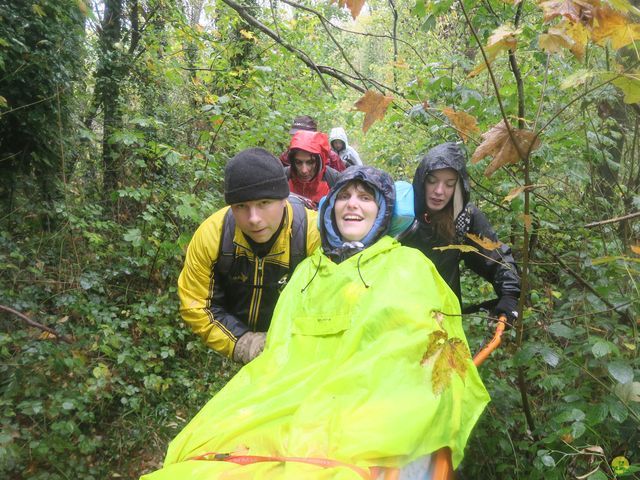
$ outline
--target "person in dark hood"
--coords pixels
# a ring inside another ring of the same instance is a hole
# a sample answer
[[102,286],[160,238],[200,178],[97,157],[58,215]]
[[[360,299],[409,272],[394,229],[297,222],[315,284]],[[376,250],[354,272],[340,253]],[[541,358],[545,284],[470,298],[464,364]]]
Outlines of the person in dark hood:
[[[465,165],[465,154],[456,143],[444,143],[429,150],[416,170],[413,181],[415,212],[418,223],[417,228],[402,240],[403,244],[420,250],[433,262],[441,275],[461,300],[459,261],[464,260],[465,265],[492,284],[498,299],[493,311],[495,315],[506,314],[508,321],[513,321],[517,316],[518,299],[520,294],[520,278],[510,247],[502,243],[495,250],[490,250],[472,240],[467,234],[471,234],[494,242],[498,241],[497,235],[484,214],[470,200],[470,184]],[[433,249],[451,244],[473,246],[478,252],[463,252],[457,249],[443,250]]]
[[337,179],[339,173],[327,165],[328,159],[328,153],[330,149],[327,136],[323,133],[300,130],[293,135],[289,150],[289,161],[290,165],[287,169],[287,175],[289,179],[290,192],[312,201],[312,208],[317,209],[317,204],[322,197],[327,194]]
[[[295,118],[291,126],[289,133],[292,136],[299,131],[303,130],[304,131],[317,132],[318,130],[316,120],[306,114]],[[327,165],[338,172],[344,171],[346,167],[339,154],[330,149],[328,156]],[[289,157],[290,149],[286,149],[280,156],[280,160],[284,167],[288,167],[290,163]]]

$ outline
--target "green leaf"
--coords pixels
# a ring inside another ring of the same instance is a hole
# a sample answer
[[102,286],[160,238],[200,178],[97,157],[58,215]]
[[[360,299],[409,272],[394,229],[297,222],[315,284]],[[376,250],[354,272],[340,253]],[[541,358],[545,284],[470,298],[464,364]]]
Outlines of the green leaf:
[[611,349],[608,343],[604,341],[598,341],[593,345],[591,350],[593,354],[596,358],[600,358],[611,353]]
[[0,108],[5,107],[9,106],[8,105],[7,101],[5,97],[0,95]]
[[627,403],[632,402],[640,402],[640,382],[630,382],[628,383],[622,383],[618,384],[614,387],[614,391],[619,398],[623,401]]
[[560,89],[565,89],[574,88],[583,84],[596,75],[596,72],[588,70],[583,69],[579,69],[574,73],[565,78],[560,85]]
[[571,431],[571,435],[572,435],[574,439],[578,438],[584,434],[586,430],[586,427],[584,423],[577,421],[572,424]]
[[561,323],[553,323],[548,327],[549,332],[553,334],[554,336],[568,339],[572,339],[575,337],[575,333],[573,329]]
[[142,237],[140,229],[136,228],[132,229],[130,229],[124,234],[123,239],[128,242],[133,244],[135,246],[140,246],[142,242]]
[[559,364],[560,358],[559,354],[550,348],[545,347],[541,349],[540,353],[545,362],[549,365],[555,368]]
[[608,363],[607,367],[609,374],[617,381],[622,384],[625,384],[633,381],[633,370],[628,364],[618,361]]
[[551,468],[556,466],[555,460],[554,460],[552,456],[547,454],[548,455],[543,455],[541,458],[542,463],[546,466]]

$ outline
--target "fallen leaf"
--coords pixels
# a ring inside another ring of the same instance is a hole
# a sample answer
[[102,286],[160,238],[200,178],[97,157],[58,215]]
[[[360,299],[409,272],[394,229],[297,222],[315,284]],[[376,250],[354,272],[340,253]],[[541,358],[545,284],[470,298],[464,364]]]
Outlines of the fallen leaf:
[[57,338],[56,335],[51,333],[47,331],[43,331],[39,336],[38,339],[41,340],[48,340]]
[[446,331],[435,331],[430,334],[425,353],[421,361],[422,366],[433,360],[432,379],[432,387],[435,395],[441,394],[450,384],[454,371],[458,374],[464,382],[468,368],[468,363],[471,357],[466,346],[462,340],[458,338],[453,338],[449,339]]
[[630,23],[626,16],[609,8],[604,7],[596,9],[592,30],[592,38],[594,42],[600,45],[605,45],[609,40],[613,49],[617,50],[631,43],[640,38],[640,24]]
[[363,132],[366,133],[367,131],[374,122],[383,118],[389,105],[393,101],[393,97],[387,97],[380,93],[369,90],[355,103],[356,109],[360,111],[365,112],[365,116],[363,126]]
[[466,143],[470,136],[479,133],[479,129],[477,125],[477,121],[475,117],[463,111],[457,112],[446,106],[442,111],[449,119],[453,124],[463,141]]
[[467,232],[466,236],[474,242],[479,245],[483,248],[487,250],[494,250],[498,248],[503,244],[499,241],[494,241],[490,239],[473,234]]
[[[472,156],[471,162],[475,164],[486,156],[494,157],[484,172],[485,176],[489,177],[499,168],[505,165],[517,163],[521,158],[510,137],[504,121],[501,121],[482,136],[483,141],[477,148]],[[517,142],[523,155],[526,155],[540,146],[540,141],[531,130],[523,130],[512,128],[513,135]]]
[[441,328],[444,320],[444,315],[442,312],[433,310],[435,311],[432,312],[432,318],[434,318],[438,323]]
[[640,245],[631,245],[631,250],[636,254],[640,255]]
[[332,0],[331,3],[336,3],[337,1],[339,7],[342,8],[346,6],[350,11],[354,20],[359,14],[363,6],[364,6],[365,0]]
[[502,25],[495,30],[489,38],[487,44],[484,49],[487,60],[486,64],[483,58],[480,64],[475,67],[468,75],[468,77],[473,77],[477,75],[487,68],[487,64],[491,64],[500,52],[510,50],[515,50],[517,43],[517,35],[521,33],[523,29],[515,29],[508,25]]

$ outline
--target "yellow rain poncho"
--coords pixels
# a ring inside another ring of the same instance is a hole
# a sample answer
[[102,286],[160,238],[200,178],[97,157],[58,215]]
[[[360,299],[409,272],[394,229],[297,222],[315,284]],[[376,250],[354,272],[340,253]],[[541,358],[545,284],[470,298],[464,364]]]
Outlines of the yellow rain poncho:
[[[358,479],[373,466],[398,467],[447,445],[451,448],[454,468],[460,463],[469,434],[489,399],[471,359],[461,324],[458,300],[430,263],[418,250],[404,247],[386,235],[372,246],[336,265],[319,249],[300,265],[280,297],[269,332],[265,352],[243,368],[193,419],[170,444],[163,469],[142,478],[146,480],[209,479]],[[261,462],[248,465],[216,460],[213,454],[230,454],[242,456],[295,457],[303,460]],[[305,463],[304,459],[329,459],[327,466]],[[201,460],[192,459],[210,453]]]

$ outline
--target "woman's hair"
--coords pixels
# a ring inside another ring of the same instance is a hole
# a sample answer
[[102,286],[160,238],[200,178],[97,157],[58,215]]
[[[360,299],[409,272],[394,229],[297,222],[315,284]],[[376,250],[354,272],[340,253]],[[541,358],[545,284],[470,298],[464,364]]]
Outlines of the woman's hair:
[[376,190],[370,185],[363,181],[358,179],[354,179],[345,184],[338,192],[338,195],[345,190],[351,186],[355,186],[357,190],[362,190],[376,198]]
[[453,216],[453,196],[445,207],[439,211],[432,213],[427,212],[425,215],[427,216],[438,238],[451,244],[455,237],[455,226]]

